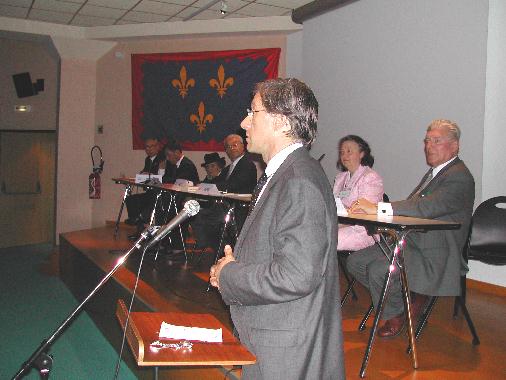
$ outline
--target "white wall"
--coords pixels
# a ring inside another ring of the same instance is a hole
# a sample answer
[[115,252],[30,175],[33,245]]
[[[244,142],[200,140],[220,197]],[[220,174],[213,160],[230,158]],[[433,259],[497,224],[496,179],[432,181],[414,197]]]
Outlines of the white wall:
[[297,31],[299,32],[292,33],[287,36],[286,43],[286,77],[302,78],[303,68],[302,49],[303,35],[303,31]]
[[[314,90],[320,103],[319,136],[311,154],[316,157],[326,154],[322,164],[331,182],[336,174],[337,140],[348,133],[358,134],[370,142],[376,160],[375,169],[384,177],[386,193],[394,200],[406,198],[426,170],[422,141],[426,126],[434,118],[447,118],[457,121],[462,130],[460,157],[466,162],[476,180],[476,205],[490,196],[505,194],[506,175],[503,125],[506,115],[504,104],[506,92],[506,51],[506,3],[501,0],[490,0],[490,13],[488,0],[449,0],[444,2],[436,0],[361,0],[304,22],[302,45],[302,77]],[[472,262],[469,278],[506,286],[505,267],[495,267]],[[298,65],[289,61],[297,56],[297,35],[291,35],[287,41],[287,74],[297,73]]]
[[[505,137],[504,128],[506,124],[506,109],[505,105],[506,93],[506,42],[506,2],[502,0],[489,0],[489,10],[487,56],[485,110],[484,137],[483,146],[482,200],[501,195],[506,195],[506,151],[504,147]],[[475,279],[491,282],[506,287],[506,266],[492,266],[471,260],[469,277]]]
[[361,0],[305,22],[303,36],[303,77],[315,91],[320,104],[319,138],[312,151],[315,157],[326,152],[322,165],[331,180],[336,175],[337,141],[343,136],[351,133],[360,135],[370,143],[376,160],[375,167],[385,180],[385,190],[392,200],[405,198],[427,170],[423,153],[422,141],[426,127],[434,118],[447,118],[457,121],[462,130],[461,157],[475,175],[478,200],[481,195],[481,174],[484,106],[488,1],[484,0],[451,0],[443,2],[436,0]]

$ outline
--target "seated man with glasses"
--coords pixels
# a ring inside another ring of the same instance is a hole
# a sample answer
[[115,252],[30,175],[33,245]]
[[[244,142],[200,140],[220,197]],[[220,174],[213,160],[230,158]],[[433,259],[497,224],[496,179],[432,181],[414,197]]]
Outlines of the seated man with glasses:
[[255,164],[251,161],[246,153],[243,138],[236,134],[231,134],[226,137],[224,143],[225,151],[232,163],[224,168],[216,182],[219,190],[226,191],[231,193],[248,194],[252,193],[257,181],[257,173]]
[[[475,194],[475,183],[472,175],[464,163],[458,156],[459,148],[460,130],[456,123],[442,119],[433,121],[428,127],[423,141],[426,163],[430,167],[428,171],[406,200],[375,204],[364,199],[357,200],[351,207],[350,212],[364,212],[368,214],[388,214],[439,220],[460,223],[462,228],[455,230],[435,230],[424,233],[414,232],[407,236],[404,257],[409,285],[412,292],[413,316],[414,321],[422,314],[429,296],[457,296],[461,294],[460,278],[462,271],[467,271],[467,265],[462,256],[462,252],[470,226]],[[375,245],[351,254],[347,259],[347,267],[350,274],[369,289],[375,308],[378,304],[389,262]],[[404,328],[406,320],[400,286],[399,271],[395,268],[382,316],[386,322],[378,331],[379,337],[392,337],[398,335]]]
[[[257,179],[257,173],[255,164],[250,159],[245,149],[243,138],[236,134],[230,134],[225,138],[224,143],[225,151],[231,162],[231,164],[225,167],[221,172],[215,182],[219,190],[231,193],[247,194],[251,194],[255,187]],[[208,247],[217,248],[220,235],[220,228],[224,220],[226,209],[220,204],[216,204],[208,208],[201,210],[194,220],[191,224],[193,229],[198,249]],[[236,208],[235,213],[236,226],[239,230],[243,223],[247,213],[247,209]]]
[[[163,151],[161,153],[161,144],[157,138],[147,138],[145,141],[145,149],[146,155],[144,166],[140,173],[145,174],[159,174],[159,169],[163,169],[164,159]],[[142,192],[144,193],[132,194],[126,198],[125,202],[128,213],[128,217],[125,221],[126,224],[132,225],[136,225],[141,221],[140,216],[141,212],[151,201],[152,194]]]

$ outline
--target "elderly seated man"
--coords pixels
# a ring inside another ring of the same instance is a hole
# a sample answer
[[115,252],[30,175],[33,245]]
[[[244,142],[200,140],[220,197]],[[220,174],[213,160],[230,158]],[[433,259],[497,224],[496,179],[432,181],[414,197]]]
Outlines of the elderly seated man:
[[[257,181],[257,177],[256,166],[250,159],[245,149],[243,138],[235,133],[227,136],[224,142],[225,151],[232,163],[225,167],[217,178],[215,182],[219,190],[234,193],[252,193]],[[225,212],[222,204],[215,204],[206,209],[200,211],[191,224],[194,232],[197,243],[197,248],[204,248],[208,247],[217,248],[220,234],[220,228],[224,220]],[[240,210],[236,209],[236,227],[240,229],[246,216],[247,210]]]
[[[430,231],[426,233],[412,233],[408,235],[404,255],[409,286],[413,292],[413,315],[415,320],[421,315],[429,296],[457,296],[461,293],[460,278],[462,269],[467,267],[461,253],[466,240],[472,215],[475,193],[475,183],[472,175],[464,163],[458,156],[459,148],[460,130],[456,123],[448,120],[434,120],[428,127],[423,141],[426,162],[430,169],[406,200],[376,204],[360,198],[351,208],[350,212],[364,212],[370,214],[383,213],[455,222],[460,223],[462,228],[455,230]],[[347,270],[370,291],[374,305],[377,307],[388,266],[388,262],[378,247],[375,245],[353,253],[347,259]],[[386,322],[378,331],[379,337],[392,337],[397,335],[404,329],[406,319],[400,287],[399,270],[393,272],[392,280],[382,316]]]
[[[144,166],[140,173],[147,174],[149,173],[154,174],[158,174],[160,168],[162,168],[164,160],[163,154],[161,151],[161,144],[157,138],[149,138],[145,140],[145,148],[146,156]],[[142,210],[150,204],[152,196],[149,191],[145,193],[133,194],[126,198],[125,202],[127,209],[128,217],[125,221],[126,224],[135,225],[141,221],[140,216]]]

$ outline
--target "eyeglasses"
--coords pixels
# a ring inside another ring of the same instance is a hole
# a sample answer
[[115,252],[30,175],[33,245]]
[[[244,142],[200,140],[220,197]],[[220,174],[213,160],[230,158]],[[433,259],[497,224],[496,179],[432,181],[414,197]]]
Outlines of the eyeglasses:
[[247,116],[249,117],[253,117],[255,113],[262,112],[262,111],[266,111],[265,109],[257,110],[252,110],[248,108],[247,111]]
[[430,143],[434,144],[435,145],[440,145],[447,141],[451,140],[451,137],[445,136],[447,137],[435,137],[431,138],[427,137],[423,139],[423,143],[426,145]]
[[239,143],[228,144],[224,144],[224,148],[227,149],[235,148],[240,147],[238,146],[243,144],[239,142]]

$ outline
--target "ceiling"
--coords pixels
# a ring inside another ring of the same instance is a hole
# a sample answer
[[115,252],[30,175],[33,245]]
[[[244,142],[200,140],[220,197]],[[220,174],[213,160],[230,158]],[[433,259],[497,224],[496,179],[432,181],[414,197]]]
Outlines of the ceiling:
[[[311,0],[173,0],[0,0],[0,16],[14,18],[86,27],[179,21],[221,19],[253,17],[284,16],[290,16],[293,9],[312,2]],[[224,14],[220,11],[225,10]]]

